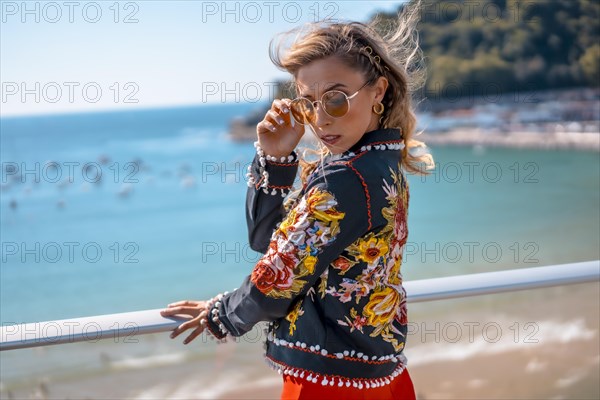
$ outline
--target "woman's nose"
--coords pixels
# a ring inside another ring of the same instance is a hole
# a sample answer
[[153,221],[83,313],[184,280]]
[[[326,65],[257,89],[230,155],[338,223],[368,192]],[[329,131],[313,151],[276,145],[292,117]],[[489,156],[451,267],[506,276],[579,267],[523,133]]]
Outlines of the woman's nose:
[[328,125],[331,123],[331,117],[325,112],[321,103],[322,102],[316,102],[318,103],[314,104],[315,110],[315,126],[320,127]]

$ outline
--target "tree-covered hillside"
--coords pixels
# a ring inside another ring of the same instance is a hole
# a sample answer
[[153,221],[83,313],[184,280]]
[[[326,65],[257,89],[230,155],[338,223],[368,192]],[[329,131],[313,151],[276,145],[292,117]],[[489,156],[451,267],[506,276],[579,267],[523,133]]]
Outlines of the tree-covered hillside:
[[[422,0],[421,20],[418,26],[420,43],[424,53],[427,67],[427,80],[424,88],[428,95],[456,95],[461,89],[470,94],[481,94],[491,91],[507,92],[583,86],[600,87],[600,1],[596,0]],[[383,15],[382,26],[388,25],[396,15]]]

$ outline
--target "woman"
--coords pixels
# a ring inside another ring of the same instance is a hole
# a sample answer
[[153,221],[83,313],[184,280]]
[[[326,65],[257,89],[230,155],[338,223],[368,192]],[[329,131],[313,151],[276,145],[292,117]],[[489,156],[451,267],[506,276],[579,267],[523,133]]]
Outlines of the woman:
[[[173,331],[172,338],[189,329],[194,330],[183,343],[188,343],[206,329],[218,339],[243,335],[260,321],[269,321],[265,356],[268,363],[281,372],[284,380],[281,399],[328,398],[414,399],[415,395],[403,352],[407,331],[406,293],[402,285],[401,262],[408,233],[407,224],[409,190],[402,169],[415,173],[427,173],[418,165],[424,161],[431,168],[433,161],[429,154],[414,156],[407,150],[424,144],[411,138],[416,124],[410,97],[419,51],[413,36],[416,10],[404,13],[397,31],[385,39],[362,23],[315,23],[282,55],[278,50],[270,53],[276,65],[292,74],[298,98],[276,99],[257,128],[257,153],[250,167],[247,200],[247,218],[251,248],[264,254],[238,289],[206,301],[184,301],[170,304],[162,315],[186,314],[193,317]],[[299,158],[296,147],[309,126],[323,145],[319,160],[312,163]],[[290,192],[300,165],[302,186],[295,194]]]

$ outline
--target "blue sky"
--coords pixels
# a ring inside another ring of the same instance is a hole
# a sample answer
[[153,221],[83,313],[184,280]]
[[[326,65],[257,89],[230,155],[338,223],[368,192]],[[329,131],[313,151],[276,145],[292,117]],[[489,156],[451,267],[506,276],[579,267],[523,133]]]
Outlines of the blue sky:
[[47,2],[42,1],[0,1],[1,18],[0,33],[0,79],[2,83],[1,116],[74,112],[229,102],[253,102],[268,99],[274,80],[288,77],[272,65],[268,56],[268,43],[275,34],[326,16],[365,22],[376,10],[396,10],[403,1],[301,1],[214,2],[208,1],[137,1],[128,2],[100,1]]

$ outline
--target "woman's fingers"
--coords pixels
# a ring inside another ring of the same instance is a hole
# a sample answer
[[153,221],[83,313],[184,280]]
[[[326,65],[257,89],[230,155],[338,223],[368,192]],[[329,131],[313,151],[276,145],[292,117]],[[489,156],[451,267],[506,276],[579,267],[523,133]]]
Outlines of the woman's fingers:
[[292,121],[290,107],[291,100],[287,99],[282,99],[280,100],[278,99],[273,102],[273,107],[275,108],[283,122],[284,125],[290,125]]
[[294,150],[301,138],[304,132],[304,126],[293,122],[290,109],[291,99],[275,99],[272,103],[271,107],[265,114],[264,119],[257,124],[257,132],[260,145],[265,153],[277,157],[287,156]]
[[272,105],[272,110],[277,111],[277,112],[284,121],[284,122],[289,123],[290,112],[289,99],[275,99]]
[[281,99],[279,106],[282,110],[287,110],[287,112],[282,115],[284,120],[286,124],[290,126],[298,137],[302,137],[305,130],[303,125],[296,122],[293,117],[291,111],[291,106],[292,100],[287,98],[283,98],[285,99]]
[[285,123],[284,119],[282,117],[279,113],[274,110],[270,110],[267,112],[267,116],[270,117],[270,120],[278,125],[284,125]]
[[187,344],[193,340],[204,331],[204,327],[202,326],[198,326],[183,342],[183,344]]
[[192,318],[184,322],[172,331],[170,336],[172,339],[189,329],[195,329],[184,341],[184,345],[188,343],[200,334],[201,334],[204,328],[200,323],[208,314],[206,307],[206,302],[185,300],[169,304],[167,308],[161,311],[161,315],[165,317],[180,314],[184,314],[192,316]]
[[180,334],[191,328],[198,327],[200,327],[199,320],[199,318],[193,318],[183,323],[173,330],[170,336],[171,338],[175,338]]
[[194,317],[198,315],[199,311],[198,307],[196,306],[179,306],[171,307],[171,306],[166,309],[161,311],[161,315],[164,316],[172,316],[178,314],[185,314],[190,315]]
[[199,302],[187,300],[183,300],[177,302],[168,304],[168,307],[175,306],[191,306],[196,304]]
[[289,107],[288,103],[283,100],[277,99],[273,101],[271,108],[267,112],[264,119],[259,124],[259,128],[263,131],[268,130],[272,132],[277,132],[278,128],[282,126],[286,125],[290,123],[290,114]]
[[268,131],[272,132],[276,132],[277,130],[276,126],[268,120],[264,119],[264,120],[258,123],[257,128],[258,132],[261,133],[265,133]]

